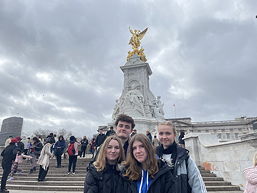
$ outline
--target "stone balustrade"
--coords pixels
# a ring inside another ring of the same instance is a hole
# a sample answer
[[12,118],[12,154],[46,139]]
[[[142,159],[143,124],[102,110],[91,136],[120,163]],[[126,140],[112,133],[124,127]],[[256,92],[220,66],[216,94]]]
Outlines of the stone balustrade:
[[252,133],[245,135],[241,136],[241,139],[233,141],[228,142],[220,143],[216,135],[212,134],[206,134],[189,133],[185,137],[186,148],[190,151],[190,155],[197,164],[202,166],[206,169],[214,173],[218,176],[223,177],[226,181],[230,181],[235,185],[239,185],[243,190],[245,185],[245,179],[243,173],[244,169],[253,165],[252,160],[253,156],[257,150],[257,133]]

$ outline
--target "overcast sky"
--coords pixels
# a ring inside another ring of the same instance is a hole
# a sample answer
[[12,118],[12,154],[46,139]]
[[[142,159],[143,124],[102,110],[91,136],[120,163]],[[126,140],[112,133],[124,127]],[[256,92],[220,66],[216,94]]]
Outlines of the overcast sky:
[[0,0],[0,121],[11,116],[20,116],[24,118],[23,130],[27,134],[31,134],[37,128],[55,130],[63,128],[73,131],[76,136],[92,135],[99,125],[105,125],[110,122],[115,102],[121,94],[123,86],[123,73],[119,68],[126,63],[127,52],[132,49],[128,44],[130,37],[129,28],[142,30],[149,28],[142,42],[145,53],[153,73],[150,77],[150,88],[155,96],[160,96],[164,104],[165,118],[175,118],[174,103],[176,107],[176,117],[191,117],[193,121],[231,120],[241,116],[257,116],[257,18],[257,0],[215,0],[211,1],[201,0],[190,1],[184,0],[165,1],[149,0],[140,1],[132,0],[111,0],[105,1],[89,0],[53,0],[49,1],[19,0],[14,1]]

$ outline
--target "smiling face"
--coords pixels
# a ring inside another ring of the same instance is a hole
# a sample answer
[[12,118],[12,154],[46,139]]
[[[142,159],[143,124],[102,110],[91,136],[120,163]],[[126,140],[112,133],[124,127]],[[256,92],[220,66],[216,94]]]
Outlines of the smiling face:
[[132,124],[124,121],[119,121],[116,127],[116,133],[118,137],[125,140],[128,139],[132,131]]
[[107,162],[111,163],[116,162],[120,155],[120,148],[119,144],[117,140],[113,140],[113,138],[106,147],[106,156]]
[[143,144],[142,142],[138,141],[134,141],[133,146],[132,144],[133,154],[134,158],[140,163],[144,163],[146,160],[148,155],[146,149]]
[[163,146],[165,149],[175,141],[175,137],[176,137],[174,130],[171,125],[159,125],[158,128],[158,134],[160,142]]

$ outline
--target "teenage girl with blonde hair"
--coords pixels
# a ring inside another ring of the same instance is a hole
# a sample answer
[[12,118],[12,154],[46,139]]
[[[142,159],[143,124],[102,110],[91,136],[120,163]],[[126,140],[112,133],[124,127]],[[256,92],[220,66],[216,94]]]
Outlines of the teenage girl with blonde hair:
[[119,188],[121,188],[122,180],[119,169],[119,165],[125,158],[124,152],[121,140],[116,136],[112,135],[105,139],[104,143],[100,147],[99,153],[95,162],[89,164],[88,169],[87,167],[87,172],[84,185],[84,193],[116,193],[121,192]]

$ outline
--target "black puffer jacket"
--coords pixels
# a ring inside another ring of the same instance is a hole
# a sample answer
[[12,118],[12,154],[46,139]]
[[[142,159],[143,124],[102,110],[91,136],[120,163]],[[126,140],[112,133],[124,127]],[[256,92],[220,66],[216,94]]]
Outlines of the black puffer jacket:
[[9,145],[2,151],[1,156],[3,156],[2,161],[2,165],[3,169],[7,168],[11,168],[12,164],[16,157],[17,151],[17,145],[16,147],[15,143],[10,143],[10,145]]
[[[175,178],[176,190],[177,193],[191,193],[191,188],[189,184],[188,183],[187,164],[186,161],[189,157],[188,152],[189,154],[189,151],[177,145],[175,141],[173,144],[168,147],[165,151],[162,145],[157,147],[156,149],[156,153],[159,158],[162,159],[163,154],[166,151],[167,154],[171,154],[171,159],[173,164],[172,169],[173,174]],[[181,167],[182,169],[183,172],[181,172]]]
[[88,165],[84,186],[84,193],[119,193],[122,185],[120,173],[116,168],[116,165],[111,165],[107,164],[105,169],[102,171],[97,171],[94,165],[92,163]]
[[[157,174],[156,173],[154,177],[152,180],[149,188],[147,192],[148,193],[176,193],[175,191],[174,182],[174,178],[171,172],[170,167],[160,160],[158,160],[158,164],[159,170]],[[136,181],[129,181],[125,176],[123,183],[123,189],[122,193],[138,193]]]

